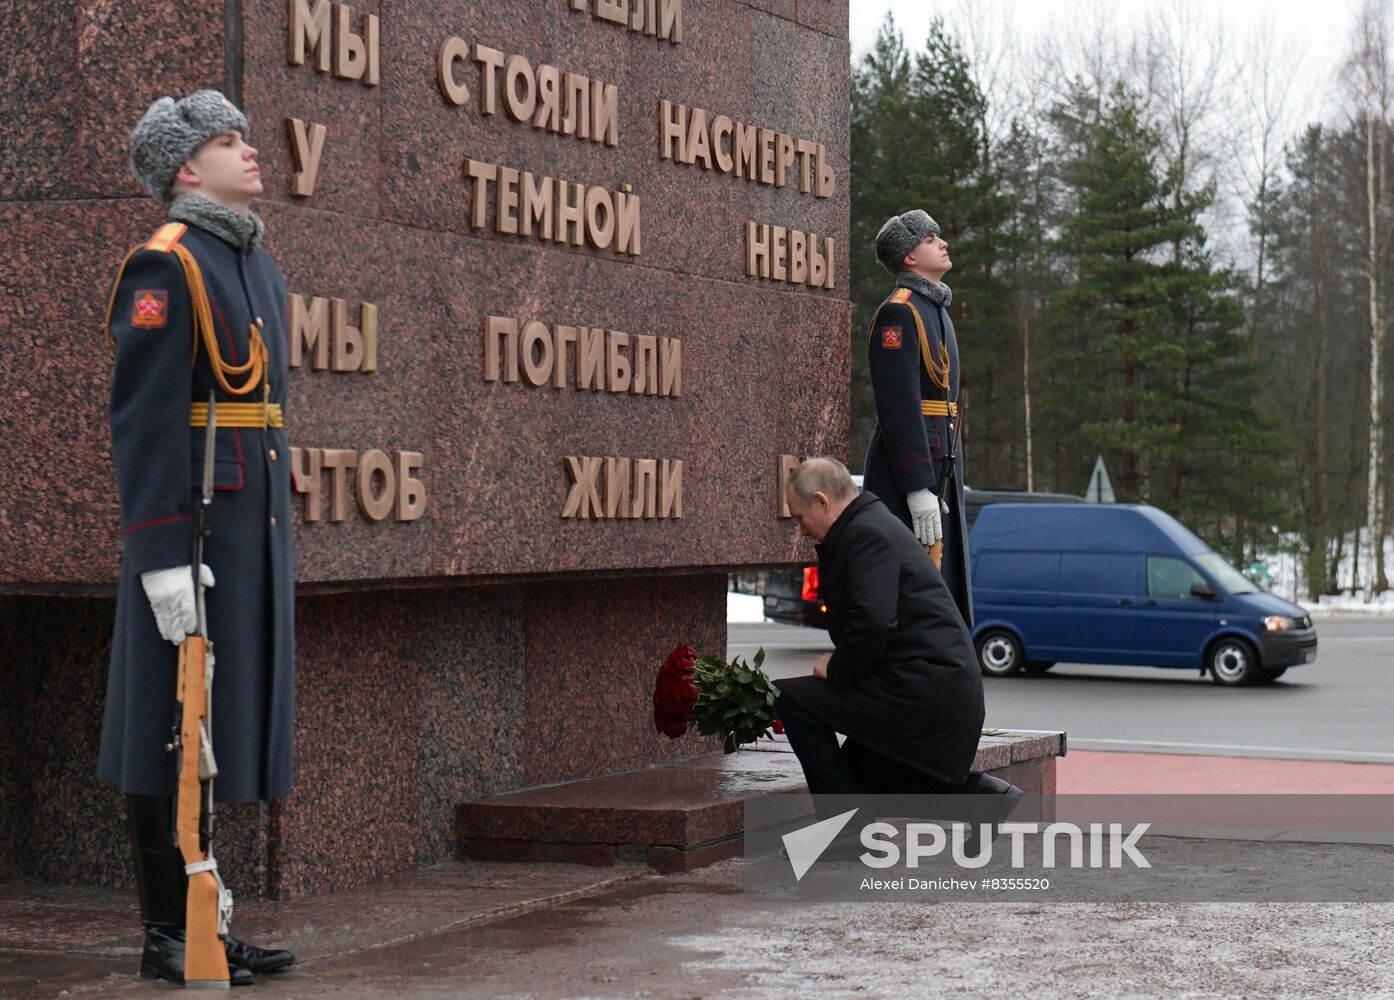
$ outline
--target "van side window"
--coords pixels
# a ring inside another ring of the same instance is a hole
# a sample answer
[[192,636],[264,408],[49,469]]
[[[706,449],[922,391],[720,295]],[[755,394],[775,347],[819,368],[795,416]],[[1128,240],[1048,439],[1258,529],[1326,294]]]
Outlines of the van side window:
[[1139,557],[1131,554],[1103,554],[1068,552],[1061,556],[1059,592],[1064,593],[1136,596],[1139,583],[1138,579]]
[[1148,594],[1151,598],[1188,599],[1200,600],[1191,594],[1191,586],[1195,583],[1207,584],[1204,577],[1183,560],[1157,556],[1149,556],[1147,560]]
[[976,587],[992,589],[1053,592],[1057,587],[1059,556],[1054,553],[1010,553],[986,552],[981,554],[973,572],[973,582]]

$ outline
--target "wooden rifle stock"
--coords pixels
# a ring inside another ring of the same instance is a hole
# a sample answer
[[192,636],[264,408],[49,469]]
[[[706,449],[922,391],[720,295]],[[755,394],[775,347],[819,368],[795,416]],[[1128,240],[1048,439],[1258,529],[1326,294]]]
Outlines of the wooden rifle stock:
[[185,934],[185,987],[226,988],[229,984],[229,972],[220,927],[224,888],[205,842],[204,831],[209,828],[206,811],[211,803],[208,786],[211,757],[207,711],[211,652],[203,635],[189,635],[180,646],[178,696],[181,707],[180,738],[181,751],[176,812],[177,842],[187,870],[195,868],[188,876]]
[[[182,708],[180,729],[181,755],[176,814],[177,842],[186,868],[212,861],[201,836],[201,827],[206,828],[206,792],[205,761],[211,759],[208,743],[207,705],[210,652],[204,636],[190,634],[180,646],[178,696]],[[224,942],[219,934],[220,914],[225,890],[215,868],[189,873],[186,907],[184,985],[191,988],[227,988],[230,982]]]
[[217,413],[214,392],[210,391],[205,439],[202,490],[194,515],[195,526],[192,565],[198,627],[181,643],[177,687],[180,716],[177,745],[180,751],[175,833],[187,875],[184,987],[225,989],[231,985],[224,941],[232,908],[232,894],[225,889],[211,850],[213,827],[213,780],[218,773],[211,743],[211,690],[214,668],[214,652],[208,637],[204,587],[201,575],[205,539],[213,493]]

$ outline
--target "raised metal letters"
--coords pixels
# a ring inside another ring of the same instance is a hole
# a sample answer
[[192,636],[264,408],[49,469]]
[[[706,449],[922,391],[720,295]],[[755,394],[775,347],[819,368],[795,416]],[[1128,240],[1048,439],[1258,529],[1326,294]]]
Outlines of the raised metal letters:
[[489,315],[484,318],[483,381],[514,383],[521,379],[530,386],[563,389],[569,386],[582,390],[676,398],[682,394],[682,341],[676,338],[629,334],[618,331],[562,325],[549,329],[544,323],[532,319],[521,326],[515,318]]
[[304,65],[308,57],[313,56],[315,70],[321,73],[331,73],[339,79],[361,81],[365,86],[374,87],[380,83],[380,27],[377,15],[365,13],[355,27],[354,9],[348,4],[317,0],[312,6],[308,0],[287,0],[287,60],[290,65]]
[[692,165],[776,187],[783,187],[792,182],[790,171],[797,163],[800,191],[821,198],[831,197],[835,185],[825,146],[772,130],[735,121],[725,115],[712,115],[705,109],[660,100],[658,108],[659,159]]
[[569,489],[561,514],[562,519],[646,519],[675,520],[683,518],[683,461],[610,457],[564,456],[563,463],[569,482]]
[[588,11],[595,19],[613,24],[636,33],[640,33],[679,45],[683,41],[682,0],[566,0],[573,11]]
[[835,243],[834,239],[747,220],[745,228],[745,274],[749,276],[826,289],[835,288]]
[[294,490],[305,497],[302,520],[309,525],[322,521],[324,492],[323,473],[330,472],[330,522],[341,523],[348,518],[348,500],[351,481],[358,510],[366,521],[376,522],[392,517],[399,522],[419,520],[425,512],[427,498],[425,486],[419,475],[425,461],[421,452],[399,451],[394,457],[379,449],[369,449],[360,455],[353,450],[292,447],[291,454]]
[[316,182],[327,131],[324,125],[315,123],[307,130],[305,122],[298,118],[287,118],[287,124],[290,131],[293,155],[295,164],[292,192],[296,197],[307,197],[312,196]]
[[[597,249],[636,257],[642,252],[641,201],[628,184],[621,184],[618,191],[548,177],[468,159],[463,168],[472,188],[471,227],[579,246],[586,243]],[[495,212],[487,211],[492,193]]]

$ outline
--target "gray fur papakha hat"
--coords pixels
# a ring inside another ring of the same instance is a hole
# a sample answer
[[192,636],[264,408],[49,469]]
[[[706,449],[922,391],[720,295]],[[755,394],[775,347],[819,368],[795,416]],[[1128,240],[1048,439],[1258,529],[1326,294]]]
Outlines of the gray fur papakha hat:
[[913,210],[903,214],[891,217],[883,225],[876,236],[875,249],[879,262],[892,274],[898,274],[902,268],[904,260],[926,237],[939,235],[940,228],[933,218],[922,210]]
[[130,139],[131,170],[138,181],[161,203],[168,204],[173,198],[171,189],[176,173],[200,146],[212,138],[227,131],[239,131],[247,141],[250,131],[248,121],[240,110],[219,91],[207,89],[195,92],[177,101],[169,96],[159,98],[146,111],[132,132]]

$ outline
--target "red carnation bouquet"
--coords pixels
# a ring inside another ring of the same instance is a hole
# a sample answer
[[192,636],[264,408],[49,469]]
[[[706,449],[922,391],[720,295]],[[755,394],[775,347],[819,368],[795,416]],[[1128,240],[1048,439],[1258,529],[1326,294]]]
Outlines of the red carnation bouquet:
[[681,737],[694,722],[702,735],[722,735],[724,753],[732,753],[742,745],[768,734],[770,729],[782,734],[783,728],[773,713],[777,690],[761,669],[766,654],[761,647],[750,664],[737,657],[728,662],[714,656],[699,656],[691,646],[684,644],[673,649],[658,671],[654,692],[654,714],[656,729],[671,738]]

